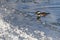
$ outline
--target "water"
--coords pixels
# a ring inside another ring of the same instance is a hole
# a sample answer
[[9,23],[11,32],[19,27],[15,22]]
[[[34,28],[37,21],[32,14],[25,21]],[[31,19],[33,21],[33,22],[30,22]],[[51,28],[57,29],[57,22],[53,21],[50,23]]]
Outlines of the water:
[[[29,1],[25,0],[27,1],[21,0],[12,0],[14,1],[10,0],[0,0],[0,23],[1,21],[0,26],[0,40],[60,40],[60,35],[59,37],[60,33],[60,16],[59,11],[60,13],[60,7],[59,0],[55,1],[57,0],[53,1],[55,0],[36,0],[38,1],[34,0],[27,0]],[[35,12],[37,11],[46,12],[52,13],[48,15],[49,16],[43,17],[41,19],[41,21],[38,21],[36,18]]]

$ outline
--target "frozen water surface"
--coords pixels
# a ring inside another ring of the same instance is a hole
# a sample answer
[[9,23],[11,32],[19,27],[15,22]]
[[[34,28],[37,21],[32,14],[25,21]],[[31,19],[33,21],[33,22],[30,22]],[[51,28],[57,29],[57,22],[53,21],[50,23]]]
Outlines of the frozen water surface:
[[[60,13],[59,15],[60,11],[60,0],[36,0],[38,1],[34,0],[0,0],[0,40],[60,40]],[[36,11],[47,12],[51,13],[51,14],[45,17],[43,17],[42,16],[41,21],[37,21],[35,13]]]

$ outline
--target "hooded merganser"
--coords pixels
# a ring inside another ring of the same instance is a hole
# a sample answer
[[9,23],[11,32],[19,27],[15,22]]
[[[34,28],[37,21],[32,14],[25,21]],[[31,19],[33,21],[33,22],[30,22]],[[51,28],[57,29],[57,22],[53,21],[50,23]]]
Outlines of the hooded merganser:
[[36,12],[37,18],[39,21],[40,17],[44,17],[48,15],[49,14],[51,13],[42,12],[38,11]]
[[51,13],[42,12],[38,11],[36,12],[37,16],[44,17],[49,14]]

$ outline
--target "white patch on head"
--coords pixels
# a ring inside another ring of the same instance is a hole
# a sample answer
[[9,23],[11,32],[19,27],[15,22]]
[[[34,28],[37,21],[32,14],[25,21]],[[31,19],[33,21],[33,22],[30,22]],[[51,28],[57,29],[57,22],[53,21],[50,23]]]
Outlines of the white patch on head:
[[42,12],[37,12],[40,13]]

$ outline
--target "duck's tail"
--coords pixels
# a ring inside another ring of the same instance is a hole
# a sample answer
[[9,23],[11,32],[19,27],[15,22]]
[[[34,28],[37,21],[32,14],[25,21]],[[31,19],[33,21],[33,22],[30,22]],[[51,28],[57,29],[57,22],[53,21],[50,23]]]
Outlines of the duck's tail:
[[46,13],[46,15],[49,15],[51,13]]
[[51,13],[46,13],[47,15]]

